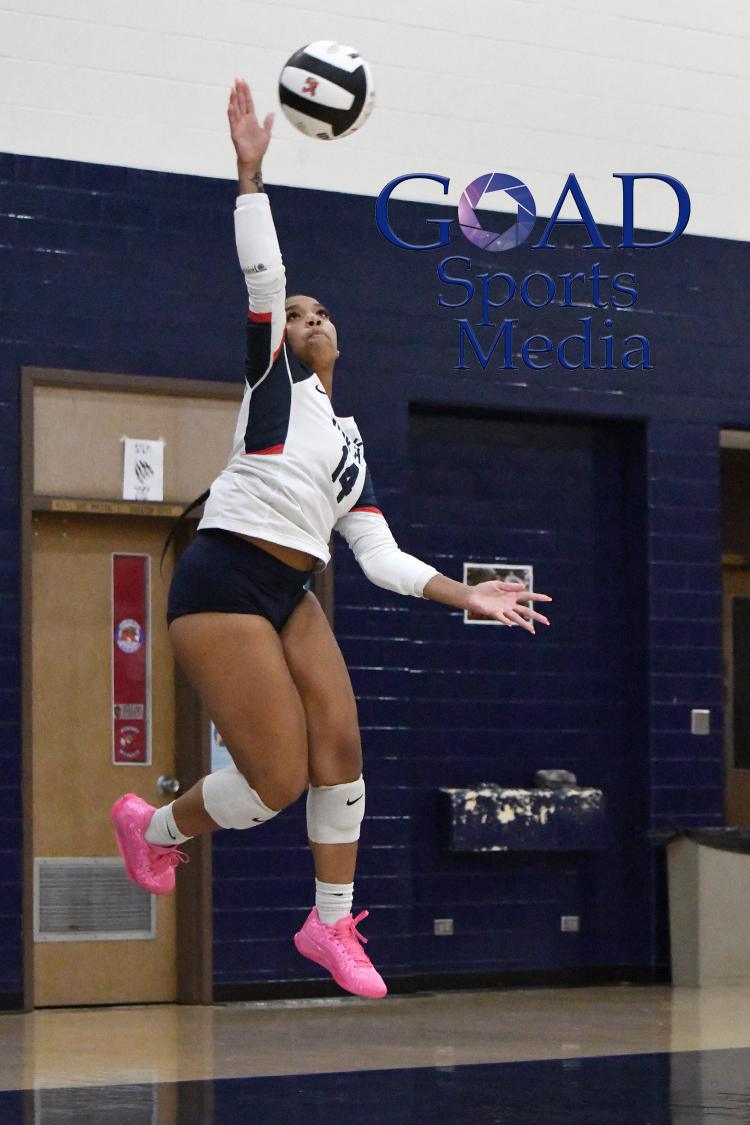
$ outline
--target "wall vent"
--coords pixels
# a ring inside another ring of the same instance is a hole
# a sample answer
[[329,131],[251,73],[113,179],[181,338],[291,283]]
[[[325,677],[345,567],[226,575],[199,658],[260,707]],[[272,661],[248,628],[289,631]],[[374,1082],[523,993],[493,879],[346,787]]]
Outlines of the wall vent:
[[139,940],[156,937],[155,898],[132,883],[127,876],[121,858],[89,857],[54,858],[36,858],[34,862],[34,941]]

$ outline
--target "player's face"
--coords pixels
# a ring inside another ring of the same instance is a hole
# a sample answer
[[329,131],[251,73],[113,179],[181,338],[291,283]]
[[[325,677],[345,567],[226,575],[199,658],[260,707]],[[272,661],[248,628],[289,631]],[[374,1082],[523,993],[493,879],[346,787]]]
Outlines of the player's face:
[[286,301],[286,324],[287,338],[294,353],[302,362],[313,368],[331,366],[338,357],[337,334],[326,307],[312,297],[299,295],[288,297]]

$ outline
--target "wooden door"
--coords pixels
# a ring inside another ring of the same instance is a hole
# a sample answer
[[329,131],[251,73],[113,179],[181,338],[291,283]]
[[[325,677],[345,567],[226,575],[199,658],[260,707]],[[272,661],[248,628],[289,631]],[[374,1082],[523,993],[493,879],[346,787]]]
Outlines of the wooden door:
[[743,567],[724,567],[724,673],[725,697],[726,809],[727,825],[750,827],[750,570]]
[[[165,623],[165,607],[172,562],[165,558],[163,577],[159,576],[159,558],[169,522],[158,518],[38,513],[33,518],[32,577],[32,692],[33,852],[36,868],[50,871],[53,865],[39,867],[39,859],[99,860],[118,856],[109,809],[120,794],[132,790],[156,806],[172,799],[156,790],[158,776],[174,777],[175,742],[174,666]],[[175,895],[154,896],[155,921],[154,936],[99,939],[34,940],[34,997],[37,1006],[168,1001],[176,998],[176,926]],[[150,628],[146,627],[143,644],[151,643],[151,765],[113,765],[113,630],[111,585],[113,553],[143,554],[150,557]],[[144,913],[152,899],[143,892],[134,892],[144,896]],[[119,867],[110,878],[118,882]]]

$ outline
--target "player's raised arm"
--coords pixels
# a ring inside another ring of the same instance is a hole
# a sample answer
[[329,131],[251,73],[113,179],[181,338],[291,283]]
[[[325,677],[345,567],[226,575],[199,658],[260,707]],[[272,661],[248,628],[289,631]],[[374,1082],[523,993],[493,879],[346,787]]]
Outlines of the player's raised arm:
[[235,232],[238,255],[245,278],[249,297],[247,333],[246,378],[252,388],[269,372],[283,341],[285,326],[285,272],[268,199],[263,190],[262,161],[270,142],[273,114],[268,114],[262,125],[258,121],[249,87],[245,81],[236,79],[230,95],[228,113],[230,132],[237,156],[239,191],[235,213]]
[[269,146],[274,118],[274,113],[267,114],[262,125],[258,122],[248,82],[237,78],[230,93],[228,109],[230,132],[237,156],[239,187],[239,194],[251,194],[264,191],[261,168],[263,158]]

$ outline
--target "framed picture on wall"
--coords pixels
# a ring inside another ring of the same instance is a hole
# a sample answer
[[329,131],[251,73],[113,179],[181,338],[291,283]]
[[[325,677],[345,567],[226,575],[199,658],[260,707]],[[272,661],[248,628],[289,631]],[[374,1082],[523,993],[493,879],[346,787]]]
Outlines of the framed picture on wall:
[[[494,580],[524,582],[528,591],[533,593],[533,565],[527,564],[464,562],[463,567],[463,580],[465,584],[476,585],[482,582]],[[469,612],[464,610],[464,623],[501,626],[506,627],[498,620]]]

